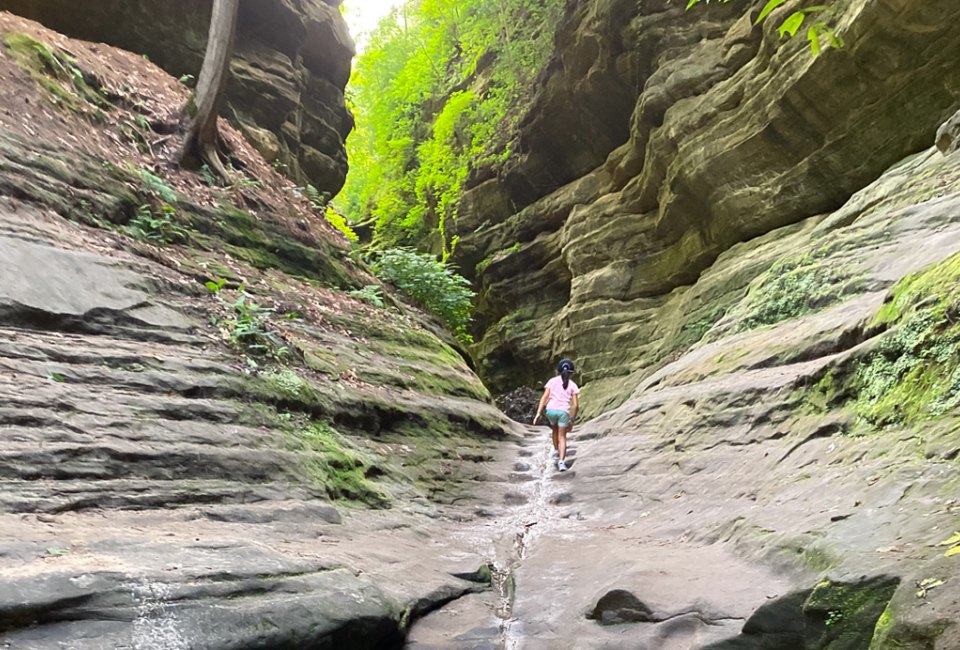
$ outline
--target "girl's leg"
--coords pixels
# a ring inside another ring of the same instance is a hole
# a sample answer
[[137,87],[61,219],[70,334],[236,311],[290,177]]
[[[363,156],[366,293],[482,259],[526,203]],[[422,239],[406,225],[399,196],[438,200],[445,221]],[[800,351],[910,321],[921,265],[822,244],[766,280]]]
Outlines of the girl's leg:
[[559,439],[559,429],[558,425],[551,425],[552,435],[553,449],[556,450],[558,449]]
[[558,429],[558,436],[557,434],[558,442],[557,447],[559,451],[559,456],[561,460],[565,460],[566,450],[567,445],[566,436],[568,426],[559,426]]

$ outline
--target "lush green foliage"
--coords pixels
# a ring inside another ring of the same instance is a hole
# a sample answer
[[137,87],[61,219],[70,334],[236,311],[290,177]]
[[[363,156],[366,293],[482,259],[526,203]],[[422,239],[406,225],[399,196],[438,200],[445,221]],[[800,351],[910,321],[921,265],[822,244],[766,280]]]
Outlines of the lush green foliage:
[[328,205],[324,211],[324,215],[327,222],[342,233],[349,241],[354,242],[358,241],[358,237],[349,225],[344,215],[336,211],[332,205]]
[[186,243],[189,239],[189,232],[176,222],[176,206],[178,199],[176,193],[163,179],[146,169],[141,168],[136,171],[142,180],[137,192],[145,202],[139,206],[135,215],[124,228],[125,232],[135,238],[157,244],[174,243]]
[[526,91],[549,54],[554,28],[564,5],[556,0],[410,0],[383,21],[356,63],[349,98],[359,126],[348,142],[352,169],[340,205],[354,224],[373,218],[376,246],[415,246],[446,254],[452,244],[448,222],[455,216],[462,185],[471,169],[503,159],[509,153],[508,139]]
[[140,205],[136,214],[124,228],[125,232],[134,238],[158,244],[171,243],[186,243],[189,238],[188,232],[174,220],[176,212],[174,208],[167,203],[163,203],[158,210],[154,210],[149,204]]
[[469,282],[453,270],[448,264],[439,261],[429,254],[419,253],[409,249],[395,248],[384,251],[374,266],[375,270],[380,278],[395,285],[399,289],[421,303],[425,308],[443,318],[461,339],[469,340],[467,329],[471,316],[471,300],[474,294],[469,287]]

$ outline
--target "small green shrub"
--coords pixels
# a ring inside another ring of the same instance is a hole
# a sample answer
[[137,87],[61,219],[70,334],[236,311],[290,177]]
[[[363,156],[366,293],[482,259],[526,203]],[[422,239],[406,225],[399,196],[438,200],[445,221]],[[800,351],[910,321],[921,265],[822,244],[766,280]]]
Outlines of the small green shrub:
[[347,295],[369,303],[382,309],[385,305],[380,287],[376,285],[367,285],[361,289],[349,291]]
[[142,183],[140,188],[142,193],[155,197],[165,203],[173,205],[177,203],[178,199],[176,193],[162,178],[143,168],[138,170]]
[[187,230],[174,221],[175,209],[167,203],[162,203],[159,209],[161,214],[157,215],[152,207],[146,204],[139,206],[136,215],[124,228],[125,232],[134,238],[144,241],[167,244],[178,243],[187,243],[189,235]]
[[276,310],[260,306],[245,293],[241,293],[235,302],[230,305],[232,315],[223,322],[224,331],[231,345],[246,353],[256,356],[267,356],[279,361],[289,356],[289,349],[284,344],[282,338],[269,328],[269,318]]
[[219,180],[208,164],[204,163],[200,169],[200,173],[206,185],[213,187],[217,187],[220,185]]
[[373,269],[382,280],[389,282],[421,304],[428,310],[441,317],[460,338],[468,342],[472,340],[466,329],[471,320],[471,300],[475,294],[470,288],[470,283],[446,264],[429,255],[404,248],[384,250]]
[[204,282],[204,286],[213,294],[218,294],[224,287],[226,283],[226,278],[219,278],[215,281],[211,280]]

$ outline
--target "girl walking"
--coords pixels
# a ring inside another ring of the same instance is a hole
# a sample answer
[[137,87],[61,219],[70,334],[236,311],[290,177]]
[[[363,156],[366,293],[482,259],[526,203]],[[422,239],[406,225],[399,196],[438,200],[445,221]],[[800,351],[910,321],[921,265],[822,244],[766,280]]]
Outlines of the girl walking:
[[553,446],[552,457],[558,459],[557,467],[560,472],[568,470],[565,462],[566,450],[566,436],[568,431],[572,429],[579,407],[579,388],[570,378],[575,371],[573,361],[566,359],[560,361],[557,367],[558,375],[552,378],[546,383],[544,392],[540,400],[533,424],[536,424],[544,413],[551,427]]

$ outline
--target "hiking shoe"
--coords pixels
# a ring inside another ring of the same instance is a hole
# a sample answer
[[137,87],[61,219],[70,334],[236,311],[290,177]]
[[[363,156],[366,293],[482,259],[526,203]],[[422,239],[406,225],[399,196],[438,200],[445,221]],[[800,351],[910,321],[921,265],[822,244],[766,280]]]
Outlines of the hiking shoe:
[[568,469],[566,464],[564,460],[560,459],[557,464],[558,470],[561,472],[565,471]]
[[554,448],[551,453],[551,459],[559,459],[559,451],[555,448]]

